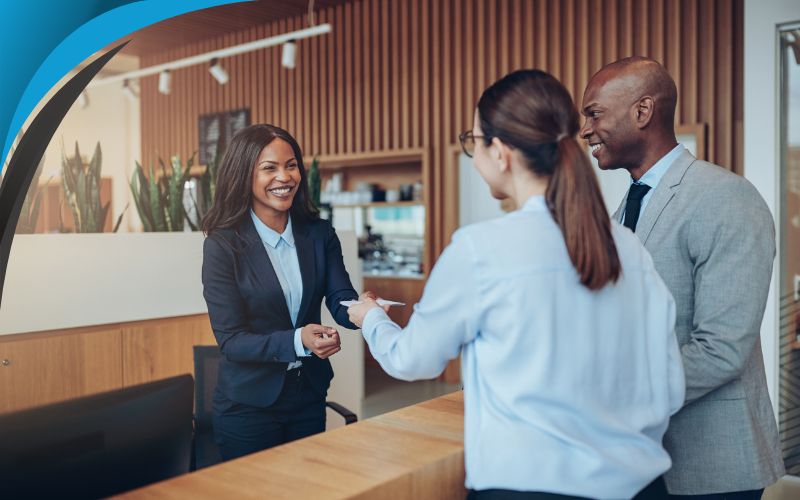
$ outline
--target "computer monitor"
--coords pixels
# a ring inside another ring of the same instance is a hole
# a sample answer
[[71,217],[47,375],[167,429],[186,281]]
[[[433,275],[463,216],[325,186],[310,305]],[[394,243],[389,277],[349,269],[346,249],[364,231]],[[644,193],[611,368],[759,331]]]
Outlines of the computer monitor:
[[0,495],[4,498],[95,498],[111,495],[188,472],[191,452],[193,395],[193,379],[189,374],[0,416]]

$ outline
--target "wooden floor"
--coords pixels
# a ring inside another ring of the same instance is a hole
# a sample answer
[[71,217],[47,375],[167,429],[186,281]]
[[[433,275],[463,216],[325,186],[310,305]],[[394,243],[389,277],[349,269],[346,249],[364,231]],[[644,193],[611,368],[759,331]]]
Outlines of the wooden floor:
[[337,429],[130,492],[122,498],[182,499],[187,498],[231,498],[320,499],[365,498],[418,499],[422,498],[465,499],[463,437],[463,392],[457,392]]

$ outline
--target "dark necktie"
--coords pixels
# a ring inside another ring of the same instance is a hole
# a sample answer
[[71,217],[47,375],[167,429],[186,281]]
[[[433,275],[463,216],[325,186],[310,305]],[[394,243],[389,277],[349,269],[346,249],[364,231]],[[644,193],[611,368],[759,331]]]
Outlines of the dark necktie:
[[632,184],[630,187],[627,198],[625,212],[625,216],[623,224],[635,232],[635,231],[641,208],[641,201],[651,187],[645,184]]

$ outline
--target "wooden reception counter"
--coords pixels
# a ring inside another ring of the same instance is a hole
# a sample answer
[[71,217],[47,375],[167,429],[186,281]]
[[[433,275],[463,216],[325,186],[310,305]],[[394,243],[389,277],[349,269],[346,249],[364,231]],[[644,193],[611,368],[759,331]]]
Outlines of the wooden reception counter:
[[454,393],[301,440],[129,492],[123,498],[150,498],[159,499],[212,498],[339,499],[343,498],[436,499],[464,499],[463,406],[463,392]]

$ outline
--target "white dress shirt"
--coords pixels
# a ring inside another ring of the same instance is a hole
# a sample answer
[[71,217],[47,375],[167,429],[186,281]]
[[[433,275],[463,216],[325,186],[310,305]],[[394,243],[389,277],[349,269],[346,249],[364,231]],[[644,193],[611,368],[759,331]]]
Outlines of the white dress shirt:
[[670,467],[670,459],[660,443],[670,416],[680,408],[684,398],[684,377],[674,329],[675,303],[636,236],[615,222],[611,227],[623,268],[619,281],[593,293],[582,285],[568,256],[561,231],[551,217],[542,196],[534,196],[519,211],[459,230],[432,270],[421,299],[405,330],[394,324],[380,308],[366,314],[362,331],[373,355],[389,375],[406,380],[436,377],[461,351],[465,403],[465,447],[466,487],[480,490],[494,488],[557,493],[597,498],[629,498]]
[[[642,199],[639,212],[640,220],[645,208],[660,182],[663,177],[669,168],[683,151],[686,148],[681,144],[679,144],[660,159],[636,182],[633,178],[629,179],[631,184],[645,184],[651,187]],[[623,209],[621,216],[621,222],[624,222],[625,212]]]

